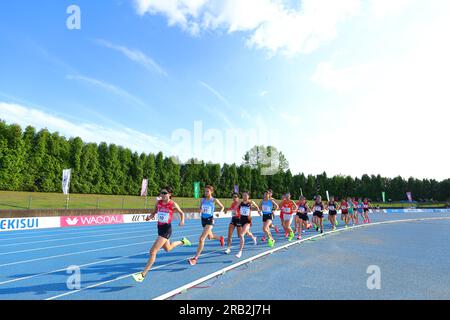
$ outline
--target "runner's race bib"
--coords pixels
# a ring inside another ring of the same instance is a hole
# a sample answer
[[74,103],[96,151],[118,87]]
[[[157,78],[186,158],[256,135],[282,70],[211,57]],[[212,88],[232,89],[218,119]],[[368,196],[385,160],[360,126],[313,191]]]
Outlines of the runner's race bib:
[[262,208],[263,213],[271,213],[272,211],[271,207],[267,205],[263,205]]
[[211,211],[211,207],[209,206],[202,206],[202,214],[208,215],[212,215]]
[[250,212],[250,208],[246,207],[241,207],[240,212],[241,210],[241,215],[245,216],[249,216]]
[[335,211],[335,206],[329,206],[329,210],[331,211]]
[[305,208],[303,207],[299,207],[299,212],[301,213],[305,213]]
[[283,211],[285,214],[290,214],[291,210],[289,207],[285,207],[284,206]]
[[319,206],[316,206],[315,209],[316,212],[321,212],[322,210],[323,209]]
[[231,211],[232,217],[236,217],[237,215],[237,211],[235,210],[233,210]]
[[168,212],[158,212],[157,214],[158,218],[158,222],[167,224],[168,222],[169,224],[169,218],[170,216]]

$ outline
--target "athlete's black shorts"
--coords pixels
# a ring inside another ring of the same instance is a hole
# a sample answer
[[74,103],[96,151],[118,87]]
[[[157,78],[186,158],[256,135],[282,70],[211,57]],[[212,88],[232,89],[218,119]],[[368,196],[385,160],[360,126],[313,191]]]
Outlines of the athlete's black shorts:
[[324,215],[323,212],[314,212],[314,215],[318,217],[319,218],[323,218]]
[[232,217],[232,219],[230,223],[230,225],[232,225],[236,227],[241,227],[241,225],[242,227],[241,222],[239,217]]
[[341,212],[341,214],[346,215],[348,214],[348,210],[347,212]]
[[208,225],[214,225],[214,218],[212,217],[208,217],[210,218],[204,218],[200,219],[202,220],[202,227],[204,227]]
[[337,211],[329,211],[329,215],[337,215]]
[[250,218],[247,216],[242,216],[241,215],[240,220],[242,227],[243,227],[247,224],[251,224],[251,218]]
[[272,214],[263,214],[262,219],[263,217],[263,222],[265,222],[269,220],[272,220]]
[[160,236],[166,239],[170,239],[170,238],[172,234],[172,225],[170,224],[158,224],[157,229],[158,227],[158,236]]
[[309,218],[307,213],[297,213],[297,216],[304,221],[309,221]]
[[369,212],[369,209],[368,208],[364,208],[364,212]]

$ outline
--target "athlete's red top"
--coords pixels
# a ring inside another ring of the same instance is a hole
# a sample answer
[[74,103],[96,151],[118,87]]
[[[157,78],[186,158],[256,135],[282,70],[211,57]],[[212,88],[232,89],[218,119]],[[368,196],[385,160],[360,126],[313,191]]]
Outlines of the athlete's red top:
[[289,200],[283,200],[280,207],[281,211],[281,213],[286,214],[292,214],[293,212],[293,202]]
[[161,200],[157,202],[157,213],[158,225],[170,224],[172,221],[174,209],[174,202],[170,199],[168,203],[164,204],[162,200]]
[[346,202],[345,200],[341,202],[341,209],[343,213],[347,213],[348,211],[348,205],[347,200]]
[[233,202],[230,207],[229,210],[230,211],[232,211],[232,217],[240,217],[240,213],[239,208],[240,203],[239,201],[237,202]]
[[370,204],[368,201],[367,202],[363,202],[363,207],[364,209],[368,209]]

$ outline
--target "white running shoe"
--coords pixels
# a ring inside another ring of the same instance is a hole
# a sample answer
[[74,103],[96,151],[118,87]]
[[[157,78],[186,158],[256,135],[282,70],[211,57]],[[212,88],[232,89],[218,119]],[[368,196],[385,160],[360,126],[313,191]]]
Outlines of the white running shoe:
[[236,255],[237,258],[241,258],[242,254],[242,251],[239,251]]
[[231,250],[230,248],[227,248],[225,251],[226,254],[230,254]]
[[257,239],[255,236],[253,239],[254,245],[257,245]]

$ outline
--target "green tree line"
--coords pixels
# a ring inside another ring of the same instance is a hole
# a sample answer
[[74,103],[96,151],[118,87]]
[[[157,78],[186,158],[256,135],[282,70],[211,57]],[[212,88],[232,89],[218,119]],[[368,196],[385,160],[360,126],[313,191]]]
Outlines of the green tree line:
[[[326,173],[315,175],[300,173],[294,175],[289,169],[284,157],[280,152],[279,171],[272,175],[261,175],[262,167],[251,157],[260,153],[260,147],[255,147],[258,152],[249,152],[244,155],[242,164],[227,164],[221,165],[192,159],[180,165],[161,153],[149,154],[133,152],[129,149],[113,144],[99,143],[85,143],[79,137],[67,139],[57,133],[52,133],[45,129],[38,131],[29,125],[24,130],[18,125],[0,121],[0,190],[38,192],[61,192],[62,169],[73,168],[70,189],[71,193],[92,194],[138,195],[143,177],[148,179],[148,195],[156,195],[159,189],[166,185],[171,185],[177,197],[193,197],[194,181],[200,181],[202,186],[209,184],[214,185],[217,197],[229,197],[236,184],[240,190],[249,190],[253,198],[259,198],[267,188],[273,189],[275,197],[279,198],[283,192],[289,191],[296,199],[300,194],[300,189],[308,199],[319,193],[324,197],[327,189],[332,196],[361,196],[368,197],[374,201],[381,199],[381,192],[385,191],[388,198],[395,200],[405,200],[407,191],[411,191],[415,199],[446,201],[450,198],[450,178],[439,182],[430,178],[421,180],[413,178],[405,179],[401,177],[389,178],[366,174],[361,177],[339,176],[328,177]],[[269,152],[278,152],[274,147],[268,147]]]

